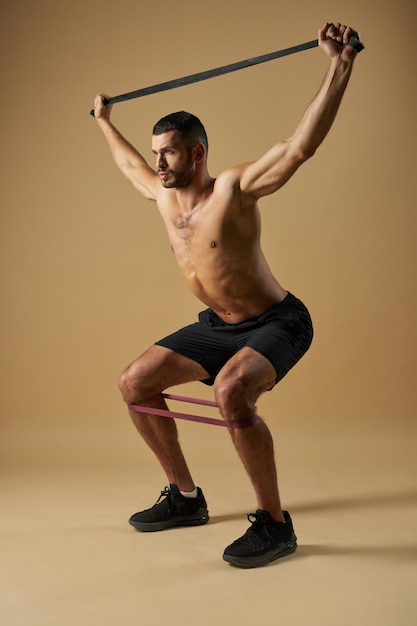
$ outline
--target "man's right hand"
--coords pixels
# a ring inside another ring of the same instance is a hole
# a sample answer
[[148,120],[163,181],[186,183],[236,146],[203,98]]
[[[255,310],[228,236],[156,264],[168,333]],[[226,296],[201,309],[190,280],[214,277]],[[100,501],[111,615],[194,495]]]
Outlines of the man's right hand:
[[104,99],[110,97],[104,94],[97,94],[94,101],[94,117],[97,119],[105,119],[109,120],[112,107],[112,105],[104,105]]

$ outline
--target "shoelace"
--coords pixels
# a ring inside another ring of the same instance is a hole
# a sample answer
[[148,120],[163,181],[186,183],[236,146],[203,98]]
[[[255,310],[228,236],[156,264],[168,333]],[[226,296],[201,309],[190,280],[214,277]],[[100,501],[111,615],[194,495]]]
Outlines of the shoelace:
[[167,485],[161,492],[154,506],[156,506],[160,501],[162,497],[167,497],[170,495],[171,491],[169,487]]
[[242,538],[248,546],[254,549],[261,548],[267,543],[269,543],[271,535],[268,529],[267,522],[263,516],[256,513],[251,513],[246,516],[248,520],[252,525],[246,532]]

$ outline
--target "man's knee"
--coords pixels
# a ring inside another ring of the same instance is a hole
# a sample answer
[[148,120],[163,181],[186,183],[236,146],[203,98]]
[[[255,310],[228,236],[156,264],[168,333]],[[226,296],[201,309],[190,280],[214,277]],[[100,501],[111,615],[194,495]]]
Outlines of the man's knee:
[[119,378],[119,388],[121,392],[124,397],[129,391],[131,387],[131,379],[129,371],[129,368],[126,368],[121,374]]
[[136,403],[140,398],[149,394],[149,377],[147,374],[146,364],[142,358],[139,358],[122,372],[119,379],[119,387],[124,399],[128,403]]
[[243,376],[225,376],[220,373],[216,379],[214,385],[214,391],[217,404],[222,415],[227,419],[239,419],[239,417],[246,416],[254,411],[254,403],[252,402],[248,393],[248,386]]
[[119,378],[119,388],[126,402],[132,401],[131,396],[133,389],[133,379],[130,370],[130,366],[124,370],[121,374]]

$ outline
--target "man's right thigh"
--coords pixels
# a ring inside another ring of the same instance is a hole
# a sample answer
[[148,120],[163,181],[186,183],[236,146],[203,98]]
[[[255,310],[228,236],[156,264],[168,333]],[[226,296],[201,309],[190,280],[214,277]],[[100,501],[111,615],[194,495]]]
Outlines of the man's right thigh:
[[209,375],[206,371],[199,363],[168,348],[157,345],[153,345],[143,354],[138,358],[123,372],[120,383],[122,391],[130,391],[139,390],[148,394],[160,393],[169,387],[185,383],[207,379]]

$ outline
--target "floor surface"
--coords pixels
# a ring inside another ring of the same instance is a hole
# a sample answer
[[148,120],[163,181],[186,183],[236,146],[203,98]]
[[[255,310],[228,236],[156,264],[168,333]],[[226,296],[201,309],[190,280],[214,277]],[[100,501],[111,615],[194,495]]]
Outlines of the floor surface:
[[[122,626],[134,623],[155,626],[195,623],[205,626],[212,623],[274,626],[282,622],[287,626],[316,625],[325,626],[414,626],[417,622],[417,471],[415,432],[355,433],[299,437],[289,436],[278,445],[281,488],[285,505],[291,512],[300,546],[295,554],[258,569],[242,570],[222,562],[223,548],[247,529],[246,514],[255,508],[251,489],[226,435],[211,427],[191,425],[183,436],[210,507],[211,520],[206,526],[171,530],[158,533],[138,533],[126,523],[131,513],[154,504],[164,484],[152,459],[145,454],[135,467],[128,450],[128,459],[90,466],[81,455],[70,462],[63,450],[62,463],[10,463],[2,477],[0,623],[4,626]],[[203,454],[192,445],[194,428],[206,429]]]

